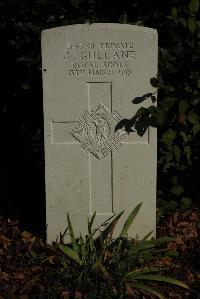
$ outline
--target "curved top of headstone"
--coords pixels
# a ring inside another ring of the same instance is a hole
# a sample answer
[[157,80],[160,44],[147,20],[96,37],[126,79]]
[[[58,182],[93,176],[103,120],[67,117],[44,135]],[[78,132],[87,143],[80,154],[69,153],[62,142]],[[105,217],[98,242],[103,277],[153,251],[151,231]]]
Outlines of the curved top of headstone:
[[157,30],[149,27],[145,27],[136,25],[125,24],[111,23],[94,23],[90,24],[78,24],[68,25],[57,27],[52,28],[43,30],[42,32],[53,31],[57,31],[70,30],[68,31],[75,30],[86,30],[103,29],[107,29],[128,30],[138,31],[142,32],[151,33],[157,34]]

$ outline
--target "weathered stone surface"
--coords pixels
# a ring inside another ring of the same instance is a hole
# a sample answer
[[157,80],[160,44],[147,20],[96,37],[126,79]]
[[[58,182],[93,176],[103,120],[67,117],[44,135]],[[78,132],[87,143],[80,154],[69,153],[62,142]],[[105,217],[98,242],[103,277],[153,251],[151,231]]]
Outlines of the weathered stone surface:
[[128,233],[134,236],[139,233],[139,238],[150,231],[155,230],[156,222],[156,129],[150,128],[142,138],[135,133],[127,135],[122,131],[114,132],[114,128],[121,118],[131,118],[142,105],[146,107],[152,104],[149,100],[137,105],[131,104],[131,99],[156,90],[150,85],[150,78],[157,75],[157,33],[153,29],[130,25],[110,24],[94,24],[90,25],[76,25],[61,27],[43,31],[42,36],[42,54],[44,106],[45,156],[47,230],[48,242],[55,240],[59,232],[63,232],[67,225],[66,216],[68,211],[77,233],[85,233],[87,229],[87,217],[96,211],[97,215],[95,225],[99,225],[111,215],[125,209],[125,214],[116,231],[120,229],[123,222],[128,214],[137,203],[144,202],[135,223]]

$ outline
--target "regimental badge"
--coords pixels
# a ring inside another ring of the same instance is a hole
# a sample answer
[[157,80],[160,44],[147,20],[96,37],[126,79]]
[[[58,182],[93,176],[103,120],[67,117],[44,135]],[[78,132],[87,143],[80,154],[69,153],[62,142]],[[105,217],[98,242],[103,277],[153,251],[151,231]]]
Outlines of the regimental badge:
[[121,142],[120,142],[127,133],[123,130],[119,130],[115,132],[115,128],[117,124],[123,118],[116,112],[110,112],[108,108],[101,103],[90,113],[87,110],[80,118],[78,124],[71,132],[75,139],[79,141],[82,147],[85,151],[93,154],[96,158],[100,159],[106,156],[113,150],[117,150],[121,147]]

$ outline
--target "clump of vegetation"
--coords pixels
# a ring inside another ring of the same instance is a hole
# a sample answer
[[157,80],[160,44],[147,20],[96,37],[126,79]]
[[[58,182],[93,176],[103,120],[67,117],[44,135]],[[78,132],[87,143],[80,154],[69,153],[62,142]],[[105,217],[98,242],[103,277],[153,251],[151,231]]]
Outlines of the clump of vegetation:
[[[130,214],[125,223],[117,239],[112,240],[112,234],[117,223],[123,212],[119,213],[99,235],[96,239],[93,237],[96,230],[92,231],[92,227],[95,217],[95,212],[93,215],[91,221],[88,222],[88,235],[75,239],[73,229],[68,215],[68,224],[72,247],[60,244],[59,247],[67,259],[72,259],[80,268],[82,273],[80,279],[82,282],[82,276],[86,269],[101,273],[107,281],[111,298],[125,298],[126,294],[132,295],[142,293],[150,293],[155,295],[159,298],[166,298],[157,289],[152,286],[152,283],[157,282],[164,282],[178,285],[187,288],[187,286],[183,283],[174,279],[160,275],[159,274],[163,268],[148,266],[148,264],[153,258],[156,245],[168,242],[169,241],[173,241],[173,238],[167,238],[167,237],[151,240],[147,240],[152,232],[147,235],[140,241],[129,240],[126,235],[142,204],[138,204]],[[106,292],[102,298],[106,297],[109,294]]]
[[[129,215],[119,235],[116,239],[112,238],[114,229],[123,212],[116,215],[109,221],[105,228],[105,223],[97,229],[91,229],[95,219],[95,212],[88,224],[88,234],[84,237],[75,238],[73,228],[68,214],[68,228],[71,241],[68,245],[64,244],[62,239],[52,245],[45,244],[35,238],[31,238],[29,233],[24,232],[19,245],[20,249],[20,254],[16,254],[15,249],[11,244],[9,238],[4,238],[8,251],[6,256],[3,257],[7,260],[5,264],[11,260],[11,255],[17,268],[14,279],[19,281],[17,285],[10,281],[10,276],[2,263],[2,283],[1,285],[3,298],[13,298],[14,295],[20,298],[117,298],[154,298],[150,296],[165,299],[165,292],[160,290],[162,286],[163,291],[168,283],[186,289],[188,288],[185,283],[173,278],[164,275],[167,269],[165,264],[160,262],[170,254],[163,244],[173,242],[175,238],[166,237],[149,240],[152,231],[141,240],[131,239],[127,238],[127,232],[138,212],[142,204],[138,204]],[[12,269],[12,264],[8,266]]]
[[[128,133],[137,132],[139,136],[143,135],[149,126],[158,127],[158,187],[160,191],[159,203],[162,207],[164,213],[180,208],[183,212],[188,209],[194,204],[199,205],[199,196],[200,192],[197,179],[200,162],[199,156],[200,116],[200,76],[199,72],[200,64],[200,24],[199,20],[200,14],[200,5],[199,0],[192,0],[188,1],[173,1],[165,12],[158,11],[152,12],[145,16],[141,14],[140,25],[145,25],[158,29],[159,43],[158,77],[150,80],[151,85],[157,88],[158,108],[152,105],[148,108],[140,108],[134,116],[130,120],[125,119],[115,128],[118,129],[124,126]],[[153,104],[156,100],[154,93],[149,93],[142,96],[138,95],[132,102],[134,104],[139,104],[147,100],[151,100]],[[160,21],[158,25],[158,18]]]

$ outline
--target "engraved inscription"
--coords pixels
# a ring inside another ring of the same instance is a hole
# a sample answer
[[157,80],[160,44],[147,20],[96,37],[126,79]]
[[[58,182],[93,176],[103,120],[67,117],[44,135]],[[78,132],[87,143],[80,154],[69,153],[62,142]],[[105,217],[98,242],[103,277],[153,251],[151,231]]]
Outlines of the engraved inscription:
[[121,130],[116,132],[115,131],[116,124],[122,119],[120,115],[116,112],[111,113],[107,107],[106,107],[101,103],[90,113],[86,111],[80,118],[77,127],[73,130],[71,132],[75,139],[79,141],[82,147],[87,153],[89,152],[93,154],[96,158],[100,159],[106,156],[110,151],[119,149],[121,145],[120,141],[121,141],[124,136],[127,135],[126,132]]
[[66,67],[67,75],[76,77],[83,76],[109,76],[113,75],[126,76],[134,76],[135,70],[135,62],[136,54],[134,44],[134,42],[94,42],[78,43],[67,41],[65,47],[66,54],[64,58]]

